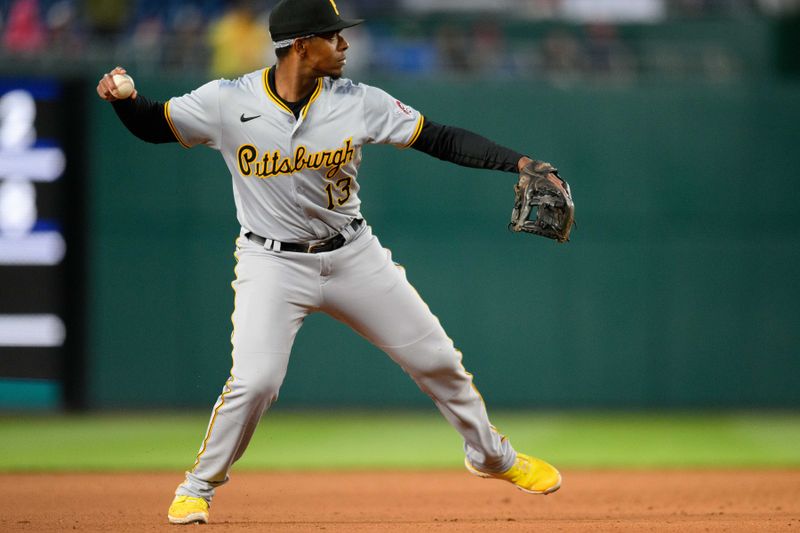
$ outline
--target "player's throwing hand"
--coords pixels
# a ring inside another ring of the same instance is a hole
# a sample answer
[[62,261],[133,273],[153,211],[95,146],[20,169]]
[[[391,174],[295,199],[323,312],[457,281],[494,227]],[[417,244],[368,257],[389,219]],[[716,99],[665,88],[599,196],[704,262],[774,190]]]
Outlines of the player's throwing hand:
[[104,74],[103,76],[98,82],[96,90],[101,99],[111,102],[127,98],[135,99],[138,93],[135,88],[129,96],[124,97],[119,94],[117,86],[114,80],[114,75],[122,75],[126,74],[126,70],[123,68],[118,66],[108,73]]

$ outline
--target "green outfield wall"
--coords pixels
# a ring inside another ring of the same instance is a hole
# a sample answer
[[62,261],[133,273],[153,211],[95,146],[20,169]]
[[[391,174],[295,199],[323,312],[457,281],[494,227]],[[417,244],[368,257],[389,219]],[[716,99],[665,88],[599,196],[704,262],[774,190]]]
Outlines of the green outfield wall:
[[[380,86],[437,121],[478,131],[498,142],[555,163],[573,186],[578,224],[571,243],[564,245],[507,232],[514,175],[455,167],[412,150],[367,146],[360,176],[364,214],[464,354],[464,363],[490,406],[531,408],[570,407],[687,407],[800,406],[800,193],[797,148],[800,138],[800,85],[767,83],[740,85],[601,87],[560,89],[505,83],[399,81],[363,80]],[[220,155],[208,149],[144,144],[125,132],[110,106],[94,99],[89,111],[90,190],[87,395],[90,407],[211,406],[229,373],[234,240],[237,230],[230,180]],[[291,406],[413,406],[430,404],[407,376],[378,350],[328,316],[310,316],[298,336],[279,404]],[[203,80],[159,81],[138,77],[137,89],[158,100],[190,90]]]

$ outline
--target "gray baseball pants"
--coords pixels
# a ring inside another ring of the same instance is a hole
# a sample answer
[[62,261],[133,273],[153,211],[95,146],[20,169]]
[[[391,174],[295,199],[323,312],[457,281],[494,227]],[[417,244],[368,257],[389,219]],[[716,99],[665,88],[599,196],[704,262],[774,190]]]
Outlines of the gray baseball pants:
[[195,463],[175,494],[206,498],[210,503],[216,487],[226,482],[233,463],[242,456],[263,413],[276,400],[286,372],[292,344],[305,316],[321,310],[348,325],[390,356],[434,402],[446,419],[463,436],[467,458],[476,468],[488,472],[503,472],[513,465],[517,452],[490,424],[483,400],[473,385],[471,376],[462,365],[461,354],[406,277],[405,272],[392,261],[390,251],[383,248],[365,223],[348,243],[334,251],[314,254],[270,251],[241,236],[237,241],[237,258],[232,343],[233,364],[230,375],[213,409],[209,424]]

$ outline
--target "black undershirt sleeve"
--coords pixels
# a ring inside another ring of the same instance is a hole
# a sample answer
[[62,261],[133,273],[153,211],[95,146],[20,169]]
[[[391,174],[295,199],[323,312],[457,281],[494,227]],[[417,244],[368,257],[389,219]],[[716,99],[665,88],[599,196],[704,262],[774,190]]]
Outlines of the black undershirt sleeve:
[[518,173],[518,161],[524,155],[497,144],[482,136],[460,128],[442,125],[431,121],[426,118],[421,131],[417,139],[411,147],[440,159],[460,165],[469,167],[504,171]]
[[147,142],[154,143],[166,143],[178,141],[170,128],[164,113],[164,104],[156,101],[151,101],[139,94],[135,99],[129,98],[112,102],[112,106],[122,123],[137,137]]

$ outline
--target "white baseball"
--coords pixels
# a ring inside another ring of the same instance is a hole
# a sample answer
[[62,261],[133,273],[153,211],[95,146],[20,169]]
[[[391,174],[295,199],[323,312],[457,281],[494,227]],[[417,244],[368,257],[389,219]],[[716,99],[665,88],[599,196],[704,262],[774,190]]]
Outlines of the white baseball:
[[124,99],[130,97],[134,89],[134,81],[129,75],[125,74],[113,74],[113,80],[117,88],[117,94],[118,98]]

